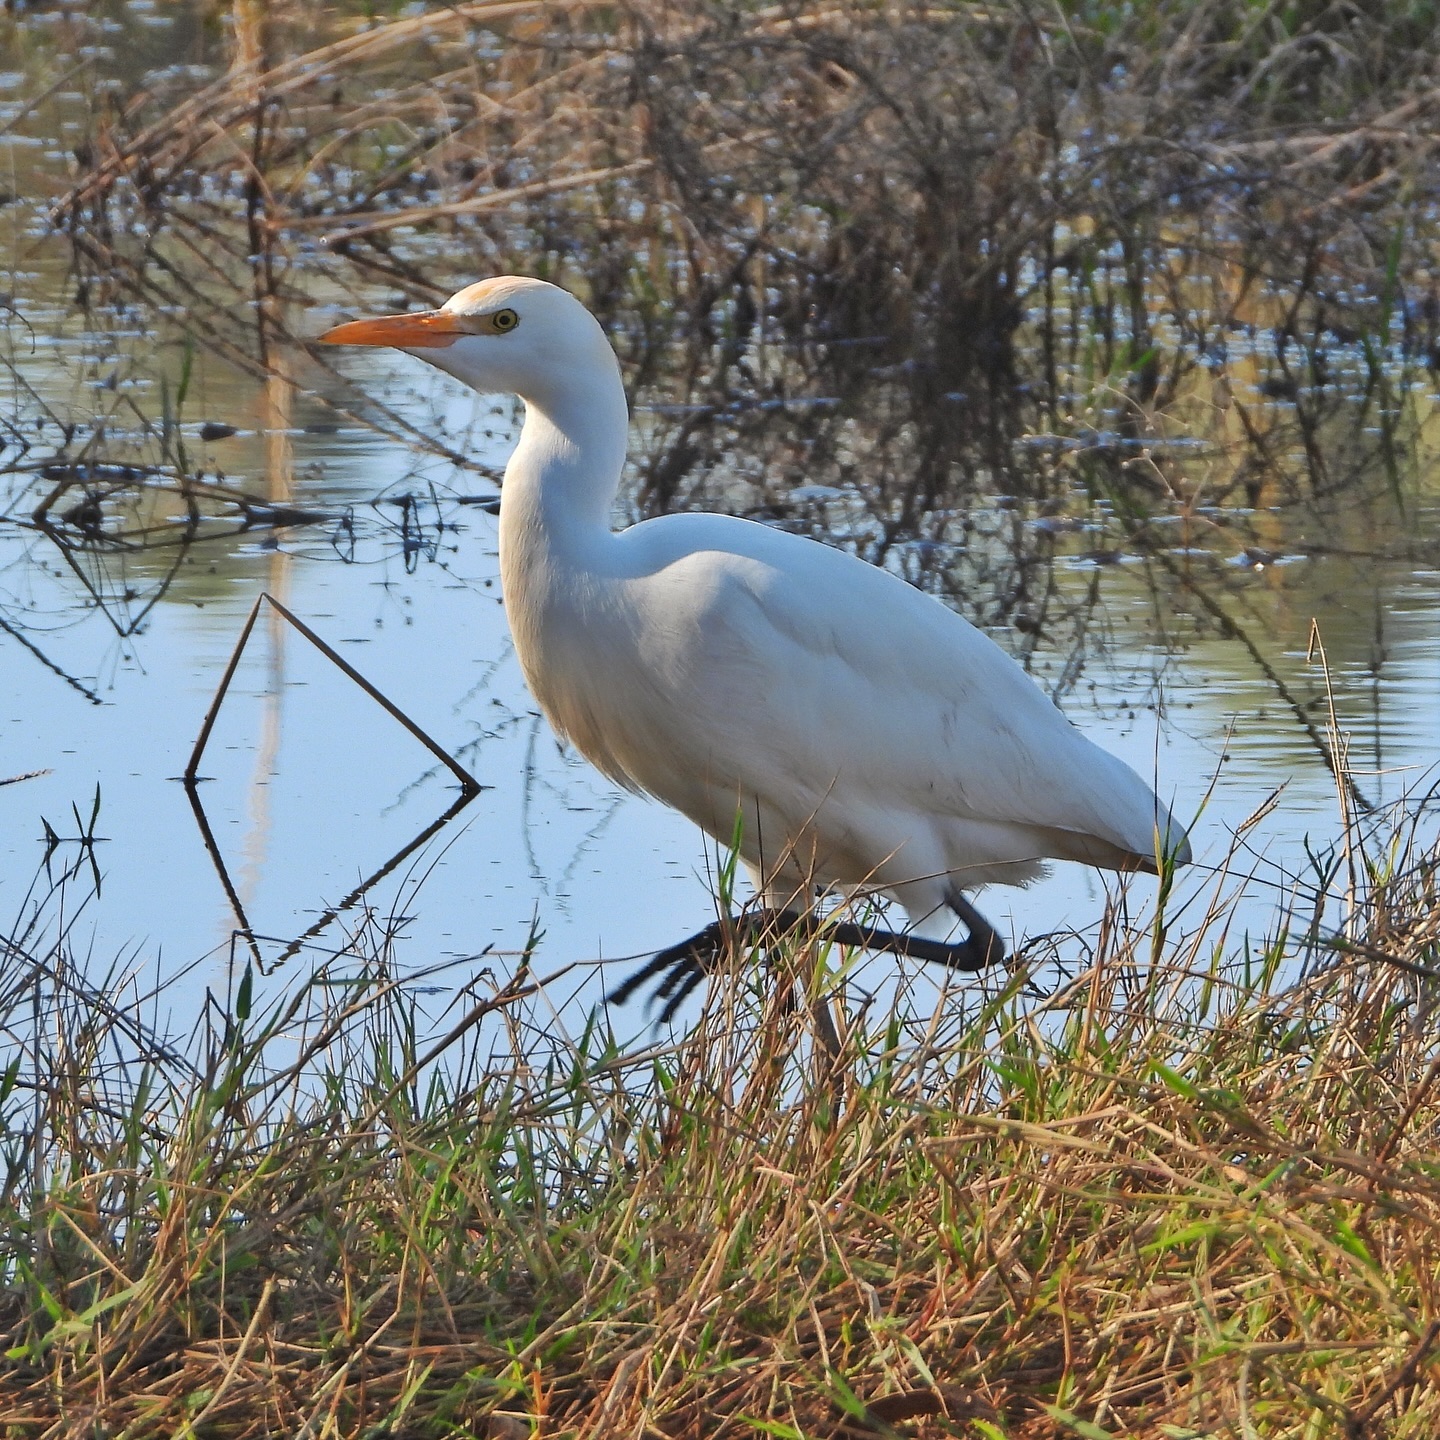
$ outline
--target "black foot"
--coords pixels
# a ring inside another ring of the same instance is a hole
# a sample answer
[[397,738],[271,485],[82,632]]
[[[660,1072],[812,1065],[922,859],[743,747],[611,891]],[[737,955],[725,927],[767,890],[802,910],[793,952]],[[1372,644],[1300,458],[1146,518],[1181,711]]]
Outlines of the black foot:
[[971,932],[963,942],[943,942],[844,921],[830,923],[807,912],[763,910],[712,923],[687,939],[661,951],[606,995],[607,1003],[626,1003],[643,985],[660,976],[651,1000],[665,1002],[657,1023],[668,1023],[689,994],[713,972],[730,943],[752,945],[797,934],[807,938],[821,934],[836,944],[904,956],[970,973],[1004,961],[1006,953],[1002,939],[972,905],[957,893],[948,903]]
[[668,1023],[688,995],[712,972],[725,947],[727,929],[740,933],[737,923],[717,921],[683,941],[657,952],[654,957],[605,995],[606,1003],[624,1004],[644,985],[656,977],[661,976],[650,1002],[666,1001],[659,1023]]

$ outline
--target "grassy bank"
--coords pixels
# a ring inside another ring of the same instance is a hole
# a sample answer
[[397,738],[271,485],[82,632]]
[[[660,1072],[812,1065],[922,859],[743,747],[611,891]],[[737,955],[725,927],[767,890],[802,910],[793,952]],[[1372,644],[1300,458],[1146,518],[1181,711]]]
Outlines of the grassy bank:
[[[334,961],[268,1017],[250,1014],[247,983],[191,1045],[164,1046],[132,1008],[91,991],[56,948],[6,951],[8,1032],[28,1036],[4,1077],[4,1330],[0,1423],[6,1435],[500,1435],[1432,1436],[1440,1422],[1440,1178],[1435,1139],[1440,1100],[1433,1016],[1440,917],[1436,855],[1398,837],[1368,850],[1355,843],[1328,862],[1329,920],[1304,896],[1270,938],[1230,934],[1236,880],[1211,879],[1163,923],[1115,904],[1095,933],[1035,941],[1012,974],[951,992],[928,1013],[903,991],[893,1011],[865,1005],[837,955],[789,954],[714,985],[702,1023],[680,1042],[620,1055],[597,1027],[565,1040],[528,968],[468,992],[421,1040],[422,987],[388,978],[382,959]],[[825,997],[841,1035],[838,1055],[813,1042],[813,1012],[777,976]]]

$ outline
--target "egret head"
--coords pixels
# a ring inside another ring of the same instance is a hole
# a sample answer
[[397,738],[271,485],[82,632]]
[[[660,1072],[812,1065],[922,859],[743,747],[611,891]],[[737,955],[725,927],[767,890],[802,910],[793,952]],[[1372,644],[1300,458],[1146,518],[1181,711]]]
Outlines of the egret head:
[[459,291],[437,310],[357,320],[335,327],[319,337],[321,343],[394,347],[404,350],[455,376],[482,393],[512,393],[542,405],[558,386],[570,386],[594,376],[597,366],[608,379],[618,374],[617,360],[600,325],[582,304],[562,288],[534,279],[507,276],[478,282]]

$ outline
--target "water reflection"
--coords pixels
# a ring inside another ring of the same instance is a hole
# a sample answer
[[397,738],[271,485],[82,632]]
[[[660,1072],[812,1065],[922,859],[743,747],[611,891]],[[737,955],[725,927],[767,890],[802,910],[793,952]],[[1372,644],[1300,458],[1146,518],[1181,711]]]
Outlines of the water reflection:
[[[257,932],[249,920],[244,903],[230,875],[204,808],[201,791],[194,784],[187,784],[186,791],[206,850],[221,886],[233,909],[236,925],[235,936],[244,943],[257,970],[264,976],[270,976],[303,951],[312,948],[332,925],[357,907],[374,888],[390,876],[408,859],[443,831],[472,801],[478,792],[464,793],[447,809],[342,898],[327,908],[303,931],[288,942]],[[262,943],[268,941],[281,947],[268,962],[262,952]],[[257,876],[263,865],[253,865]]]
[[[1397,315],[1394,338],[1349,331],[1356,311],[1259,262],[1254,226],[1187,212],[1126,252],[1070,216],[966,312],[959,289],[897,298],[879,215],[830,238],[832,269],[782,245],[783,207],[751,202],[707,266],[646,250],[634,240],[654,201],[635,169],[614,176],[608,230],[575,188],[530,195],[522,215],[477,221],[466,244],[386,223],[412,202],[412,176],[449,165],[446,137],[367,176],[318,154],[332,140],[348,166],[396,97],[326,110],[322,88],[350,72],[303,67],[266,6],[238,5],[230,55],[178,8],[169,49],[141,34],[98,69],[131,89],[177,47],[210,69],[206,133],[181,75],[142,174],[131,134],[79,175],[35,145],[17,149],[11,272],[26,309],[5,311],[9,375],[0,530],[0,640],[17,683],[0,770],[53,773],[1,791],[0,895],[23,896],[50,835],[70,835],[100,783],[105,907],[88,904],[99,954],[135,941],[223,968],[235,930],[266,964],[308,949],[362,913],[425,957],[523,949],[535,925],[559,957],[608,957],[664,946],[710,918],[713,858],[687,823],[617,792],[557,746],[526,696],[511,655],[494,566],[495,482],[513,432],[510,408],[460,393],[397,354],[331,368],[303,344],[345,305],[387,309],[436,299],[477,268],[556,266],[603,314],[625,362],[636,421],[621,521],[688,506],[726,509],[846,546],[948,601],[1010,648],[1078,721],[1201,821],[1211,862],[1275,791],[1280,800],[1245,832],[1263,876],[1283,894],[1336,827],[1335,757],[1348,746],[1347,806],[1380,808],[1425,787],[1440,743],[1434,399],[1413,364],[1429,333]],[[468,829],[431,758],[400,748],[353,691],[292,647],[272,610],[260,656],[246,654],[206,766],[216,775],[194,815],[168,777],[178,775],[254,597],[263,590],[314,623],[493,790]],[[1099,913],[1106,896],[1095,875],[1069,871],[1028,892],[986,897],[1015,940]],[[45,140],[90,117],[86,95],[63,88],[15,119],[11,141]],[[559,51],[538,54],[500,129],[562,90]],[[346,240],[324,251],[309,238],[335,220],[316,199],[326,186],[354,188]],[[454,192],[476,217],[501,180],[481,168]],[[57,198],[65,236],[41,233]],[[414,34],[451,23],[427,11]]]

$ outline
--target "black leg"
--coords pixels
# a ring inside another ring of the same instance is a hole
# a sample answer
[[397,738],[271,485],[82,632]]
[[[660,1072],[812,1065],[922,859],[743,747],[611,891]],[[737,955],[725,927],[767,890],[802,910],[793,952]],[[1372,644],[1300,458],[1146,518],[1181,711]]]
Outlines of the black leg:
[[736,944],[751,945],[797,933],[807,938],[819,935],[841,945],[900,955],[970,973],[1005,960],[1004,942],[979,912],[957,891],[947,902],[970,931],[964,942],[937,941],[846,921],[828,922],[807,912],[763,910],[712,923],[683,941],[659,952],[606,995],[607,1003],[626,1003],[642,987],[659,976],[652,1000],[665,1002],[658,1023],[667,1023],[697,986],[716,969],[732,938]]
[[828,923],[811,919],[806,926],[807,935],[821,932],[841,945],[861,947],[877,952],[896,954],[964,972],[975,972],[1004,961],[1006,953],[1003,941],[979,912],[957,893],[947,902],[970,932],[966,939],[958,942],[938,941],[849,922]]
[[967,949],[968,963],[957,965],[953,968],[976,970],[1003,962],[1007,956],[1004,942],[976,908],[960,892],[954,891],[948,898],[948,905],[967,927],[969,935],[965,945],[954,947]]

